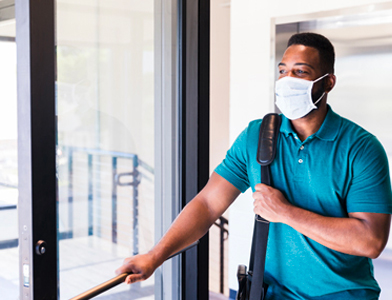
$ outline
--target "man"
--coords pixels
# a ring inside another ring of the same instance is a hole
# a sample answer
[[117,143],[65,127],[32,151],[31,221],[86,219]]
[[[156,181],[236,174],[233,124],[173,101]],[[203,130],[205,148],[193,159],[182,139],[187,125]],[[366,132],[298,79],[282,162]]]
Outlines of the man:
[[379,256],[388,240],[392,208],[392,193],[387,158],[384,150],[375,137],[358,126],[334,113],[327,103],[327,95],[334,87],[336,80],[334,73],[334,49],[329,40],[319,34],[303,33],[291,37],[286,51],[279,66],[280,77],[276,84],[276,103],[282,112],[282,125],[279,133],[276,158],[271,165],[272,187],[260,184],[260,168],[256,161],[256,153],[260,120],[253,121],[240,135],[229,150],[225,159],[215,170],[206,186],[184,209],[158,244],[147,254],[128,258],[117,272],[135,272],[126,279],[128,283],[146,279],[171,254],[185,247],[204,235],[214,221],[226,210],[239,194],[251,187],[254,192],[254,212],[271,222],[265,270],[265,281],[269,286],[265,299],[378,299],[380,290],[374,278],[371,259]]

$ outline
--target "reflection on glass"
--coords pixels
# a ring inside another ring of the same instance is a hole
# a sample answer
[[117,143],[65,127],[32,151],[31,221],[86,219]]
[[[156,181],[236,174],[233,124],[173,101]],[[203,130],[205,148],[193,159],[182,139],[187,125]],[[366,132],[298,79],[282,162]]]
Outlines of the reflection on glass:
[[[154,244],[154,198],[154,119],[153,4],[153,0],[137,1],[91,1],[87,2],[58,0],[57,5],[57,98],[58,134],[57,154],[59,199],[58,204],[58,222],[60,285],[60,299],[68,299],[94,286],[115,276],[114,271],[127,256],[148,250]],[[154,299],[154,278],[145,282],[129,286],[122,285],[106,293],[130,298],[134,295],[142,296],[146,299]]]
[[8,300],[13,300],[18,298],[19,292],[19,275],[18,270],[19,262],[18,241],[18,218],[17,213],[18,191],[18,171],[17,148],[17,109],[16,86],[16,47],[14,39],[15,20],[0,22],[0,81],[1,85],[0,108],[0,289],[1,299]]

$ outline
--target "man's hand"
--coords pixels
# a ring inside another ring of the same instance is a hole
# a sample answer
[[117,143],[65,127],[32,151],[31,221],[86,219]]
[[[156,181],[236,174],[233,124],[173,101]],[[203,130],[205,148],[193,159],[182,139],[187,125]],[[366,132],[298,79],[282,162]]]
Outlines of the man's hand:
[[290,209],[291,205],[279,190],[273,188],[267,185],[263,184],[257,184],[255,187],[255,192],[253,193],[254,203],[254,210],[255,214],[259,215],[263,218],[271,222],[279,222],[283,223],[287,212]]
[[141,255],[138,255],[131,257],[125,259],[122,266],[115,271],[117,275],[124,273],[133,273],[125,278],[125,283],[130,284],[139,281],[145,280],[151,276],[157,267],[152,256],[149,254],[145,254]]

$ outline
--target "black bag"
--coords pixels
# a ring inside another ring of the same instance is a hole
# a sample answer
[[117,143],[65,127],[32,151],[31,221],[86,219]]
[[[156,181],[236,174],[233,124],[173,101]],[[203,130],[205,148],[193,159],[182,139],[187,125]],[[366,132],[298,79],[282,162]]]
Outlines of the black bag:
[[[268,287],[264,283],[264,272],[269,226],[269,222],[256,214],[252,242],[252,246],[248,273],[245,265],[238,265],[237,277],[239,284],[239,289],[237,295],[236,300],[263,300]],[[276,147],[278,134],[281,123],[281,117],[277,114],[267,114],[263,119],[260,129],[257,153],[257,160],[261,167],[261,182],[268,185],[272,184],[269,166],[275,158],[276,152]]]

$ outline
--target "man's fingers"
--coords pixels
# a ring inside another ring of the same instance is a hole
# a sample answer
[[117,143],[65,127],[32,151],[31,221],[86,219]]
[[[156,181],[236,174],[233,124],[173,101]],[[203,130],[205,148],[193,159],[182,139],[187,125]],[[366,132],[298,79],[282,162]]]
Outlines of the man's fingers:
[[141,274],[131,274],[126,277],[125,282],[127,284],[135,283],[135,282],[143,280],[143,275]]
[[266,189],[267,187],[268,189],[268,185],[261,183],[255,185],[255,190],[257,191],[261,191]]
[[125,259],[123,265],[119,267],[119,268],[115,270],[115,274],[118,275],[125,273],[130,273],[128,262],[129,259]]
[[125,273],[132,273],[123,266],[115,270],[115,274],[118,275]]
[[116,268],[115,273],[117,275],[119,275],[125,272],[124,271],[123,269],[125,268],[121,267],[117,269]]

